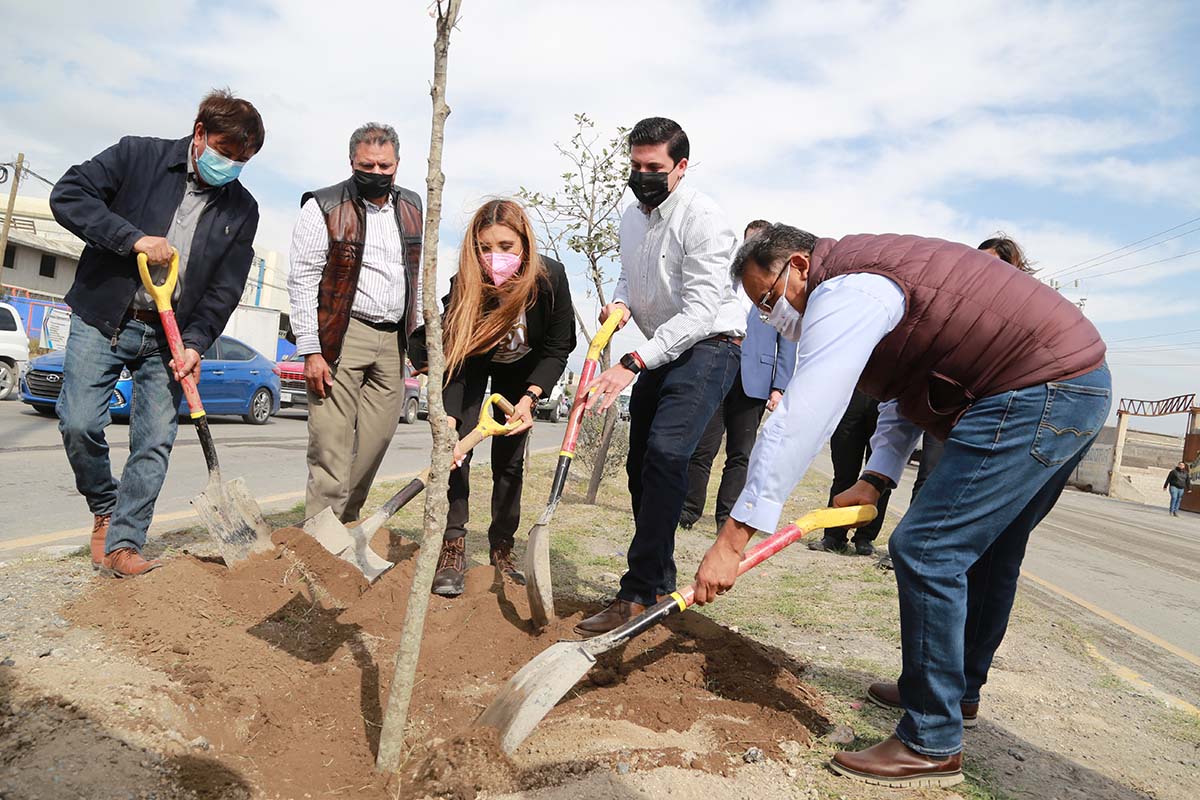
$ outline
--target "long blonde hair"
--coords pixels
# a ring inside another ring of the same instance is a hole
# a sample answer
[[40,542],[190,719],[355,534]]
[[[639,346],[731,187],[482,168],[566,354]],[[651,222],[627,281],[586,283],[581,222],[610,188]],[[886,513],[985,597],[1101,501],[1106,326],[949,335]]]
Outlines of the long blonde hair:
[[[522,313],[536,303],[540,279],[547,274],[536,249],[536,237],[529,219],[521,205],[507,198],[486,202],[472,217],[461,247],[458,270],[450,300],[450,309],[445,321],[444,342],[446,357],[446,374],[452,377],[468,358],[491,350],[505,338]],[[498,287],[491,282],[483,262],[478,237],[483,230],[494,225],[503,225],[517,234],[522,244],[522,263],[515,275]]]

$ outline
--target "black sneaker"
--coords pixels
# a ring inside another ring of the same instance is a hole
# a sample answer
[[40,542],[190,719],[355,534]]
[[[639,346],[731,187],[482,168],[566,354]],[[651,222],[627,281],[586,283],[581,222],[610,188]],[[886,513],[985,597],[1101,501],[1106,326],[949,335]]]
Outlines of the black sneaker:
[[881,570],[890,571],[895,569],[890,555],[886,553],[879,558],[876,566]]
[[438,563],[438,568],[433,580],[431,591],[436,595],[455,597],[461,595],[465,589],[465,535],[449,540],[443,540]]
[[873,556],[875,553],[875,548],[871,542],[855,542],[855,554],[859,556]]
[[813,541],[807,544],[809,550],[826,552],[843,553],[847,550],[847,543],[844,541],[839,541],[827,536],[819,540]]

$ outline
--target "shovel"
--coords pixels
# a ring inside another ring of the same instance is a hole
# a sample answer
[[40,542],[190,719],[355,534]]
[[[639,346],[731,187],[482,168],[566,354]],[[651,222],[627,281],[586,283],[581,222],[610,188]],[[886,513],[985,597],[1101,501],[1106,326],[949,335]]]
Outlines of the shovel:
[[[370,549],[370,540],[388,519],[424,490],[429,480],[429,470],[427,469],[396,493],[379,509],[365,520],[348,527],[338,520],[331,507],[327,507],[302,523],[302,529],[332,553],[360,569],[370,584],[395,565]],[[494,406],[498,406],[507,416],[514,414],[514,407],[501,394],[493,394],[483,403],[477,425],[455,445],[454,461],[471,451],[477,444],[494,435],[503,434],[519,426],[520,422],[502,423],[496,420],[492,412]]]
[[[577,391],[572,404],[554,476],[547,506],[529,533],[525,557],[526,586],[532,621],[536,627],[544,627],[555,617],[549,551],[550,523],[563,493],[577,443],[583,416],[587,405],[588,393]],[[622,314],[612,313],[591,340],[577,386],[582,388],[591,383],[598,371],[600,354],[621,322]]]
[[[197,387],[191,376],[185,376],[181,383],[206,461],[209,478],[206,488],[191,501],[204,525],[217,543],[226,565],[231,567],[255,552],[271,549],[270,529],[258,505],[250,495],[241,479],[222,481],[216,449]],[[166,277],[162,284],[156,284],[150,274],[146,254],[137,254],[137,264],[143,285],[154,301],[160,316],[172,357],[177,365],[181,362],[184,350],[180,332],[170,301],[178,279],[179,252],[173,250]]]
[[[529,662],[505,685],[477,720],[477,724],[498,729],[502,751],[512,753],[555,705],[589,670],[599,655],[620,646],[675,613],[687,609],[693,602],[694,586],[682,592],[676,592],[614,630],[584,641],[565,641],[554,644]],[[767,538],[750,550],[739,564],[738,575],[742,574],[796,541],[813,529],[863,525],[875,518],[877,510],[872,506],[852,506],[813,511]]]

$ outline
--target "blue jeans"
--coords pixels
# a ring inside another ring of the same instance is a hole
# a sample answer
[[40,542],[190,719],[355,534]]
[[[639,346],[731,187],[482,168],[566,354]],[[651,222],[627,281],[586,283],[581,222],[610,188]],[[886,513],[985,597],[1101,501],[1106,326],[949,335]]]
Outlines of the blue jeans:
[[1182,487],[1168,486],[1170,498],[1169,510],[1171,514],[1177,514],[1180,508],[1181,503],[1186,490]]
[[636,529],[628,550],[628,570],[622,578],[618,598],[645,605],[654,605],[657,595],[673,593],[676,587],[676,568],[674,560],[675,535],[688,489],[688,465],[707,424],[730,389],[740,365],[740,346],[727,341],[709,339],[698,343],[674,361],[658,368],[644,371],[634,384],[629,406],[630,417],[629,452],[626,465]]
[[[115,342],[73,314],[65,355],[63,389],[56,406],[66,454],[75,474],[77,490],[84,496],[93,515],[112,514],[105,546],[106,554],[127,546],[141,552],[166,472],[177,429],[177,415],[182,389],[169,372],[170,351],[160,328],[132,319],[120,329]],[[130,410],[129,437],[130,454],[118,484],[112,473],[105,430],[111,421],[108,406],[123,367],[132,373],[133,391]]]
[[906,712],[896,728],[897,737],[915,751],[932,756],[947,756],[961,751],[962,729],[960,702],[978,702],[993,656],[1005,633],[1030,532],[1054,506],[1069,477],[1090,446],[1108,415],[1112,381],[1106,364],[1083,376],[987,397],[973,405],[952,430],[940,463],[889,540],[899,593],[903,666],[898,686]]

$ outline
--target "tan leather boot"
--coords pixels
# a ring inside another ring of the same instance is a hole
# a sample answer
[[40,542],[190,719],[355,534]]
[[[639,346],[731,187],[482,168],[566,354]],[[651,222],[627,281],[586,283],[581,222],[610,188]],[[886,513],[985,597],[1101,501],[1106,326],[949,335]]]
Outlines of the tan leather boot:
[[113,577],[121,578],[136,577],[163,566],[162,562],[158,560],[146,560],[135,550],[131,548],[119,548],[103,558],[103,566],[106,572]]
[[90,544],[92,566],[94,570],[99,570],[104,559],[106,538],[111,519],[111,514],[94,515],[94,521]]

